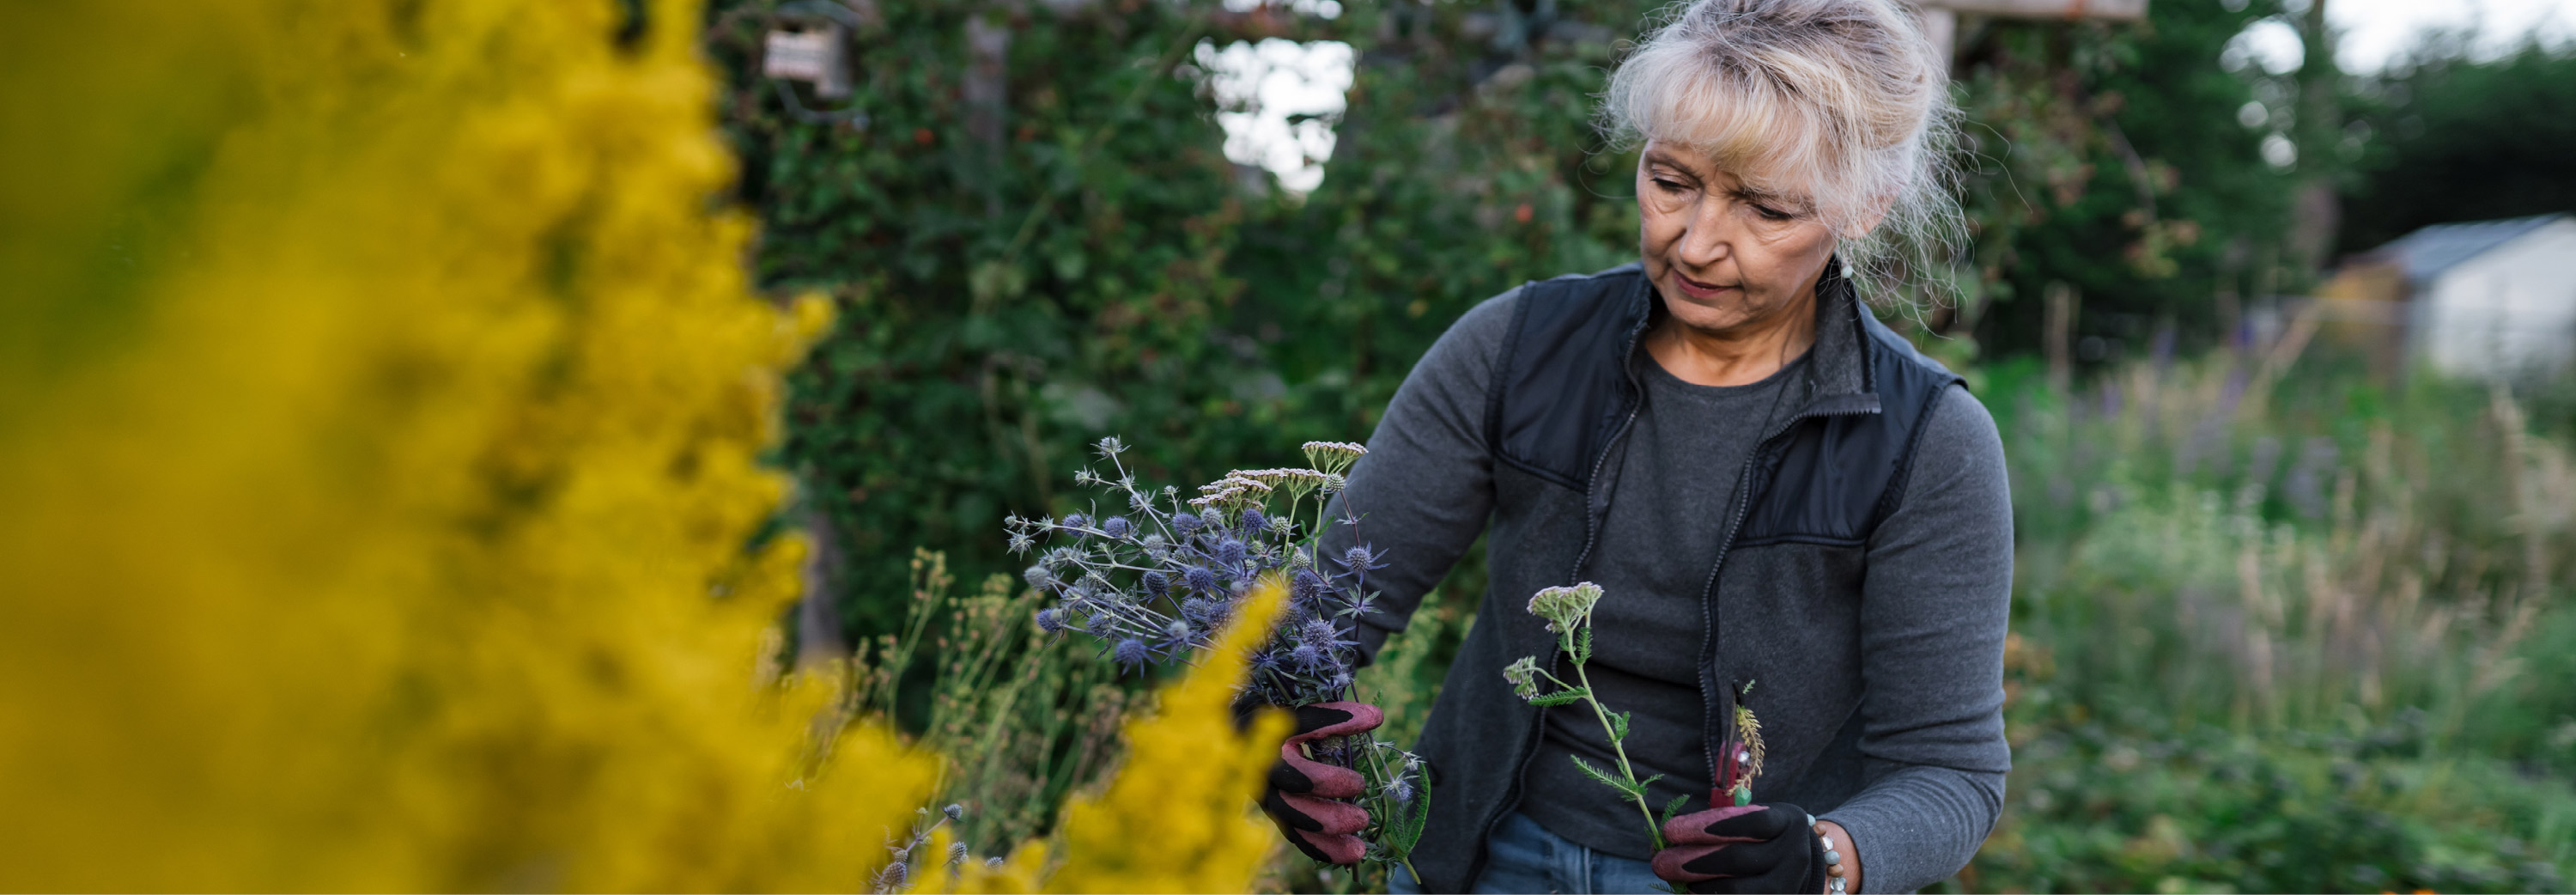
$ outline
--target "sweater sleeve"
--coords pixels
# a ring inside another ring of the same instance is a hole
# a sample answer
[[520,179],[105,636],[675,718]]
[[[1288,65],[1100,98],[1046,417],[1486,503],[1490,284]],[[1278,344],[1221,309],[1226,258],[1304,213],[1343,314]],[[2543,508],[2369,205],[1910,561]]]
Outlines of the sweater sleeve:
[[1367,545],[1386,566],[1370,573],[1367,586],[1380,594],[1373,611],[1356,619],[1361,665],[1371,661],[1390,635],[1402,631],[1425,594],[1444,577],[1485,528],[1493,503],[1491,456],[1485,445],[1484,422],[1491,372],[1507,336],[1518,289],[1481,302],[1450,327],[1406,376],[1367,442],[1369,453],[1352,469],[1345,490],[1328,506],[1327,519],[1357,518],[1356,524],[1331,526],[1322,541],[1327,556],[1337,556],[1353,545]]
[[1865,785],[1858,794],[1825,816],[1848,829],[1862,865],[1862,884],[1866,892],[1907,892],[1936,883],[1966,866],[1998,820],[2011,756],[2002,721],[2002,659],[2008,623],[2013,556],[2011,507],[2001,441],[1991,417],[1974,397],[1955,385],[1943,394],[1920,436],[1901,503],[1872,536],[1861,613],[1864,692],[1860,708]]

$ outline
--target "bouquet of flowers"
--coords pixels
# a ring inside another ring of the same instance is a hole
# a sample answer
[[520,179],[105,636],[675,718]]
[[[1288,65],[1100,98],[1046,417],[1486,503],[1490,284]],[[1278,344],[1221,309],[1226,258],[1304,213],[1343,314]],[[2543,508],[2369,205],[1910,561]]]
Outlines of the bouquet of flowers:
[[[1128,668],[1185,660],[1210,641],[1256,582],[1272,574],[1286,579],[1291,601],[1272,639],[1252,655],[1248,694],[1269,705],[1283,708],[1352,699],[1357,659],[1354,625],[1378,596],[1368,588],[1368,573],[1384,564],[1364,542],[1332,556],[1320,555],[1321,535],[1330,524],[1358,525],[1356,516],[1328,519],[1326,508],[1366,449],[1357,443],[1309,442],[1302,446],[1308,467],[1232,471],[1185,500],[1178,489],[1141,487],[1119,458],[1127,448],[1113,436],[1095,445],[1112,474],[1078,470],[1076,483],[1101,490],[1111,505],[1057,518],[1007,518],[1005,525],[1013,553],[1036,556],[1024,573],[1026,584],[1050,598],[1035,623],[1046,632],[1076,632],[1098,639],[1107,655]],[[1359,771],[1369,783],[1360,802],[1370,813],[1367,862],[1383,867],[1402,863],[1420,834],[1428,810],[1418,758],[1372,736],[1352,736],[1316,743],[1311,758]]]

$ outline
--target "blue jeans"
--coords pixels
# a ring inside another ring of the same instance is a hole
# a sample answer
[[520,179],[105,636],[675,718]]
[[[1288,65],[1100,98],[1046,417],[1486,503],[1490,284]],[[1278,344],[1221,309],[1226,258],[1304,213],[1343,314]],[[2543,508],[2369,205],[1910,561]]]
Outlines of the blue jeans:
[[[1567,893],[1571,895],[1598,893],[1657,893],[1668,891],[1647,862],[1600,853],[1556,835],[1518,812],[1507,815],[1487,841],[1488,861],[1469,891],[1476,893]],[[1417,895],[1422,891],[1417,881],[1399,865],[1389,879],[1389,891],[1398,895]]]

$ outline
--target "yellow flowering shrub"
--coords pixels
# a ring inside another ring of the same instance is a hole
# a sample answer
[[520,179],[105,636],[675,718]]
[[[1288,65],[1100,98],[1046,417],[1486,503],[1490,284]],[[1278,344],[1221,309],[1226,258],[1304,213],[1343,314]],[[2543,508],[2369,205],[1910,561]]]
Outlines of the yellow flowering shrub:
[[710,80],[693,50],[696,3],[599,0],[233,0],[206,4],[89,0],[0,11],[0,552],[0,889],[666,890],[858,888],[934,782],[935,763],[866,728],[849,732],[821,772],[807,766],[806,734],[825,693],[755,682],[762,634],[794,588],[795,539],[748,545],[785,487],[755,456],[772,437],[777,372],[822,321],[819,305],[784,315],[751,295],[739,263],[749,229],[713,202],[732,174],[712,126]]
[[[748,225],[713,201],[732,173],[711,126],[711,83],[690,43],[701,11],[689,0],[245,0],[200,4],[102,1],[11,6],[0,23],[0,600],[0,888],[15,890],[852,890],[864,888],[934,786],[938,763],[872,726],[829,730],[837,681],[785,681],[761,673],[802,547],[794,537],[754,540],[786,487],[756,456],[772,438],[779,372],[824,321],[817,302],[782,313],[752,296],[740,265]],[[1038,843],[956,885],[1077,890],[1243,890],[1272,840],[1248,806],[1282,719],[1238,737],[1224,702],[1275,594],[1202,670],[1166,694],[1161,715],[1130,727],[1132,772],[1071,808],[1056,859]]]

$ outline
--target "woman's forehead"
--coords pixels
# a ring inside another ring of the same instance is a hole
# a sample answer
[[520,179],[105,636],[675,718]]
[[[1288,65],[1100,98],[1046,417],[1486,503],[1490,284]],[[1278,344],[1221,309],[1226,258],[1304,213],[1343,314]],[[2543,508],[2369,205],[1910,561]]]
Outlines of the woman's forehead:
[[1640,166],[1664,165],[1679,169],[1683,173],[1733,189],[1768,195],[1800,195],[1803,191],[1787,188],[1776,175],[1757,169],[1745,160],[1721,158],[1719,154],[1688,142],[1657,139],[1649,139],[1640,150]]

